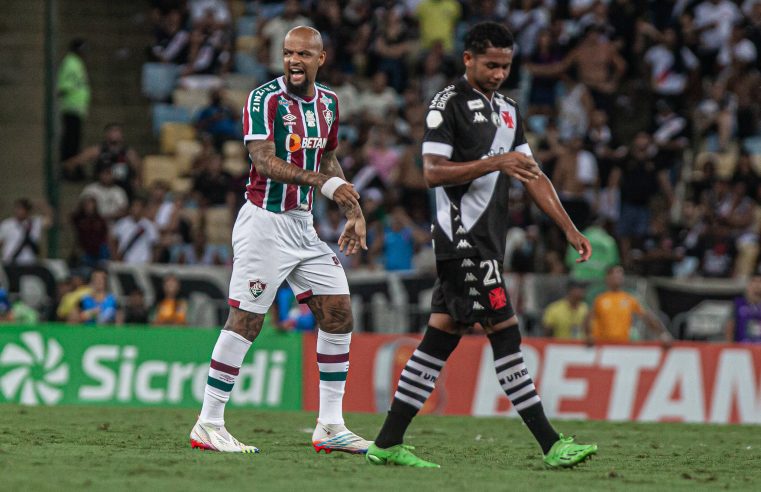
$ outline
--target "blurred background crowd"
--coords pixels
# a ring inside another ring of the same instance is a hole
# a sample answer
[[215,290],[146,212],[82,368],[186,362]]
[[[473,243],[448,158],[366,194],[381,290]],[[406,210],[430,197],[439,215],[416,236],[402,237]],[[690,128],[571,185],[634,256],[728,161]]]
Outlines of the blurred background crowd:
[[[152,103],[153,152],[140,155],[126,139],[120,121],[107,125],[99,139],[89,134],[83,143],[80,131],[88,102],[86,39],[73,40],[58,72],[58,89],[62,131],[60,146],[62,179],[82,186],[75,210],[59,210],[72,232],[71,248],[64,251],[72,268],[96,268],[109,259],[134,264],[231,265],[230,230],[242,201],[249,165],[241,137],[241,109],[251,88],[282,74],[281,42],[288,29],[309,24],[322,32],[329,57],[317,76],[339,94],[341,109],[338,156],[346,174],[360,192],[368,227],[368,252],[350,259],[336,252],[347,270],[428,271],[435,267],[430,246],[431,194],[423,181],[421,147],[427,103],[433,95],[462,73],[462,39],[469,26],[486,19],[507,23],[516,37],[512,71],[501,92],[518,101],[534,155],[554,184],[570,216],[593,242],[593,261],[578,265],[558,229],[533,206],[517,181],[511,193],[505,272],[568,275],[576,282],[602,282],[615,264],[641,276],[746,278],[758,273],[761,211],[761,0],[474,0],[338,1],[152,0],[144,27],[153,32],[153,43],[145,48],[141,91]],[[21,200],[0,228],[3,262],[34,262],[51,213],[44,204]],[[322,199],[315,204],[315,225],[322,239],[333,246],[343,226],[341,212]],[[77,309],[76,318],[89,320],[86,309]]]

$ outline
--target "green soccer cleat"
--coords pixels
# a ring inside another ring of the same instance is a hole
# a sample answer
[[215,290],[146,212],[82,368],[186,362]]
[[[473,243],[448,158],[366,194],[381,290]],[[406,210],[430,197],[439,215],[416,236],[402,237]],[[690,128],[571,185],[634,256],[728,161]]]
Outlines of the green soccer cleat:
[[544,462],[546,466],[553,468],[570,468],[584,461],[592,455],[597,453],[598,448],[596,444],[591,444],[587,445],[574,443],[574,436],[565,437],[560,433],[560,439],[554,443],[550,450],[544,457]]
[[373,443],[368,447],[365,458],[367,462],[376,465],[383,465],[388,464],[402,466],[426,468],[440,468],[440,465],[426,461],[418,457],[411,452],[415,447],[401,444],[384,449],[377,446]]

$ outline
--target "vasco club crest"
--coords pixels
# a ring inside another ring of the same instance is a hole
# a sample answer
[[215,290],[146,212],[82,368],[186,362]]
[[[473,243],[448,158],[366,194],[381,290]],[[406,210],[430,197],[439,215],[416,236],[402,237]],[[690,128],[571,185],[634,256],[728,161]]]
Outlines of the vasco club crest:
[[262,282],[261,280],[257,279],[258,280],[249,281],[249,290],[253,298],[253,299],[257,299],[263,293],[266,288],[267,284]]

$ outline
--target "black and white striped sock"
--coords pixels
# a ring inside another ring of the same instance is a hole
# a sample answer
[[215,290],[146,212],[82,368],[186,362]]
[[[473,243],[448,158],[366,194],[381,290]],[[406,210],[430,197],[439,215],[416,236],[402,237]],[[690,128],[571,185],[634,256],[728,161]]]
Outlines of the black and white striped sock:
[[435,387],[435,383],[448,358],[458,344],[461,337],[433,328],[429,326],[420,344],[410,358],[402,371],[390,410],[375,442],[378,447],[386,448],[402,443],[404,434],[412,419],[423,406]]
[[546,418],[541,401],[532,379],[524,362],[520,347],[521,337],[518,327],[514,326],[492,333],[488,335],[494,354],[494,363],[498,381],[513,405],[541,447],[545,455],[559,438],[558,434]]

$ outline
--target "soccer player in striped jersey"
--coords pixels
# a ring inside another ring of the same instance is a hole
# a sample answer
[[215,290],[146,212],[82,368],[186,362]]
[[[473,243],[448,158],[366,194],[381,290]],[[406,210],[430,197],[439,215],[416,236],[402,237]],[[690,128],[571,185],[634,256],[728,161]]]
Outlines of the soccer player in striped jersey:
[[312,441],[316,451],[364,453],[370,443],[345,428],[342,412],[342,402],[349,363],[349,347],[353,320],[346,276],[339,261],[328,245],[319,239],[313,226],[312,208],[314,187],[345,211],[347,221],[339,242],[340,249],[350,255],[366,248],[366,224],[358,201],[359,195],[345,179],[336,155],[339,108],[337,95],[323,85],[315,83],[316,75],[326,56],[319,31],[300,25],[288,32],[283,43],[284,75],[252,90],[243,111],[244,140],[252,161],[245,203],[238,215],[232,233],[234,260],[229,295],[230,314],[213,350],[201,414],[190,435],[192,447],[226,452],[259,453],[257,447],[241,444],[225,428],[224,411],[245,356],[261,329],[263,321],[281,283],[287,280],[299,301],[308,305],[318,321],[317,358],[320,378],[319,389],[320,409]]
[[520,350],[521,337],[516,316],[501,276],[508,222],[508,198],[511,179],[517,179],[534,201],[564,232],[568,241],[580,255],[579,261],[586,261],[592,254],[590,243],[576,228],[561,205],[553,186],[534,160],[525,136],[517,104],[497,91],[508,75],[513,57],[513,36],[503,24],[485,21],[472,27],[465,37],[465,75],[433,97],[426,118],[426,132],[422,147],[425,180],[437,195],[432,233],[437,264],[437,280],[434,286],[428,329],[401,374],[391,407],[381,431],[365,455],[371,464],[392,464],[416,467],[435,467],[439,465],[419,458],[403,442],[404,433],[433,390],[440,372],[466,329],[475,325],[485,331],[492,347],[497,378],[506,395],[542,449],[545,464],[551,467],[572,467],[597,452],[597,446],[579,444],[557,432],[549,422]]

